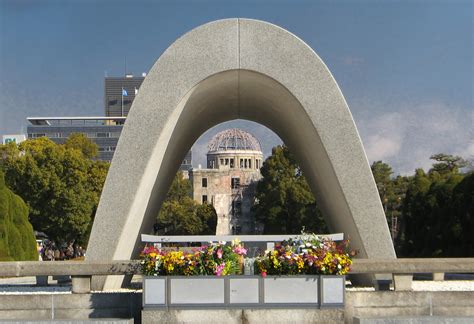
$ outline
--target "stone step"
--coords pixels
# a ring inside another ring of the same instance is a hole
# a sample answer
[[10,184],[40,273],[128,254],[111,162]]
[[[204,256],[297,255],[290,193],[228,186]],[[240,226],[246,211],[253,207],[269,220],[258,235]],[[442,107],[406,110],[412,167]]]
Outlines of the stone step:
[[133,324],[133,319],[127,319],[105,318],[98,318],[96,319],[75,319],[67,320],[69,319],[47,320],[0,320],[0,324],[48,324],[52,323],[57,324],[79,324],[83,323],[104,324]]
[[474,323],[474,317],[458,317],[436,316],[404,316],[402,317],[396,317],[388,318],[384,317],[376,318],[364,318],[354,317],[353,324],[408,324],[470,324]]

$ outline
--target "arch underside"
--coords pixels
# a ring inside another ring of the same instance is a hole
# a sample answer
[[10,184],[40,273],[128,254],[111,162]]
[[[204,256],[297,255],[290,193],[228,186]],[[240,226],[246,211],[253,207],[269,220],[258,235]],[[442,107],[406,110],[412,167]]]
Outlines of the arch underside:
[[[261,124],[273,130],[288,145],[300,164],[331,230],[345,233],[363,258],[394,258],[395,254],[381,203],[361,141],[348,107],[334,79],[320,58],[300,39],[279,27],[259,21],[244,19],[227,19],[203,25],[186,34],[169,47],[157,61],[147,76],[134,103],[123,130],[107,177],[89,241],[87,260],[126,260],[136,256],[140,245],[139,234],[149,232],[172,180],[187,151],[202,133],[220,123],[235,119],[247,119]],[[109,277],[104,288],[116,288],[122,283]]]

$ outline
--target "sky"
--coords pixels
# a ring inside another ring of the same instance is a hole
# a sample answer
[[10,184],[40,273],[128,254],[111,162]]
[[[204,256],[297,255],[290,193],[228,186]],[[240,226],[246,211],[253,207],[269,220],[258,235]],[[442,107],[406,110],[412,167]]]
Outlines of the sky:
[[[126,60],[127,72],[137,75],[148,71],[166,48],[187,31],[213,20],[238,17],[264,20],[283,27],[305,41],[324,61],[340,86],[353,116],[370,162],[381,160],[390,164],[396,174],[412,174],[417,167],[429,169],[431,155],[441,152],[474,159],[474,116],[473,1],[451,0],[415,1],[336,1],[265,1],[205,1],[95,0],[0,0],[0,135],[26,133],[26,117],[41,116],[96,116],[104,114],[103,94],[104,76],[124,76]],[[236,121],[219,125],[203,134],[193,147],[194,165],[205,163],[206,144],[215,133],[229,127],[239,127],[251,132],[260,140],[265,155],[269,154],[273,146],[281,143],[280,139],[268,129],[252,122]]]

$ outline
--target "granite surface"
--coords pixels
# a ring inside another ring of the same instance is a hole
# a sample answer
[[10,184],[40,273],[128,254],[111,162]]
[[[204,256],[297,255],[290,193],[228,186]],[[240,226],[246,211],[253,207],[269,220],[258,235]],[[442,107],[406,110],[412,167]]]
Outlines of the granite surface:
[[[87,260],[123,260],[138,256],[139,233],[148,233],[181,160],[197,138],[207,129],[224,121],[240,118],[261,123],[277,133],[297,157],[314,192],[332,231],[346,233],[363,258],[396,258],[382,206],[359,135],[347,104],[336,82],[324,63],[311,48],[296,36],[279,27],[265,22],[247,19],[227,19],[209,23],[192,30],[175,41],[160,57],[147,75],[134,102],[121,135],[106,181],[95,219],[88,248]],[[117,288],[121,283],[121,277],[109,277],[106,283],[99,279],[93,287]]]

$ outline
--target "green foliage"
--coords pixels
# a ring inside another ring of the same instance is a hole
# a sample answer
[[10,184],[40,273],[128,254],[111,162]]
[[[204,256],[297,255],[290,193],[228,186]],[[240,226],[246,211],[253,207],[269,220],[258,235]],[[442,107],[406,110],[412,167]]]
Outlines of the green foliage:
[[370,166],[373,174],[386,217],[393,238],[397,238],[397,232],[396,228],[397,224],[394,220],[401,216],[402,202],[406,192],[410,180],[407,177],[399,176],[392,178],[392,169],[388,164],[381,161],[376,161]]
[[473,174],[466,175],[458,172],[464,165],[463,158],[442,154],[438,154],[431,157],[436,161],[427,174],[421,169],[416,170],[415,175],[411,180],[406,192],[406,196],[403,202],[401,234],[397,241],[397,247],[399,255],[409,257],[458,256],[472,257],[474,253],[473,234]]
[[217,215],[213,206],[209,204],[205,204],[201,205],[196,202],[190,197],[192,190],[191,184],[189,180],[183,178],[182,172],[178,172],[173,181],[166,198],[157,217],[156,223],[159,232],[168,235],[194,235],[205,234],[214,235],[216,231],[217,221]]
[[85,157],[91,159],[96,157],[98,153],[98,145],[88,139],[84,134],[80,133],[72,133],[68,138],[65,143],[66,148],[79,150]]
[[460,169],[467,166],[468,162],[462,158],[458,156],[454,156],[441,153],[430,156],[432,157],[429,158],[438,162],[434,163],[430,173],[436,172],[440,174],[445,175],[451,173],[458,173]]
[[446,255],[454,257],[474,257],[474,172],[472,172],[454,187],[449,207],[449,214],[450,216],[444,228],[445,230],[445,236],[449,242],[451,242],[444,252]]
[[0,169],[0,261],[17,261],[38,260],[38,256],[35,239],[32,226],[28,220],[28,208],[21,198],[8,189],[5,184],[3,172]]
[[[14,192],[21,196],[28,206],[30,212],[29,218],[35,229],[45,232],[51,239],[61,242],[76,239],[87,241],[87,236],[99,199],[108,168],[108,163],[100,161],[93,161],[83,155],[82,150],[66,145],[58,145],[46,138],[42,137],[34,140],[27,140],[18,146],[0,147],[0,151],[4,158],[0,162],[6,173],[6,182]],[[73,142],[79,142],[77,136]],[[80,141],[87,140],[83,137]]]
[[264,163],[261,169],[262,178],[257,185],[254,208],[256,220],[264,224],[264,234],[299,234],[304,227],[307,231],[314,232],[326,232],[327,228],[322,217],[321,213],[317,207],[315,198],[310,189],[308,184],[294,158],[286,146],[278,146],[273,148],[272,154]]

